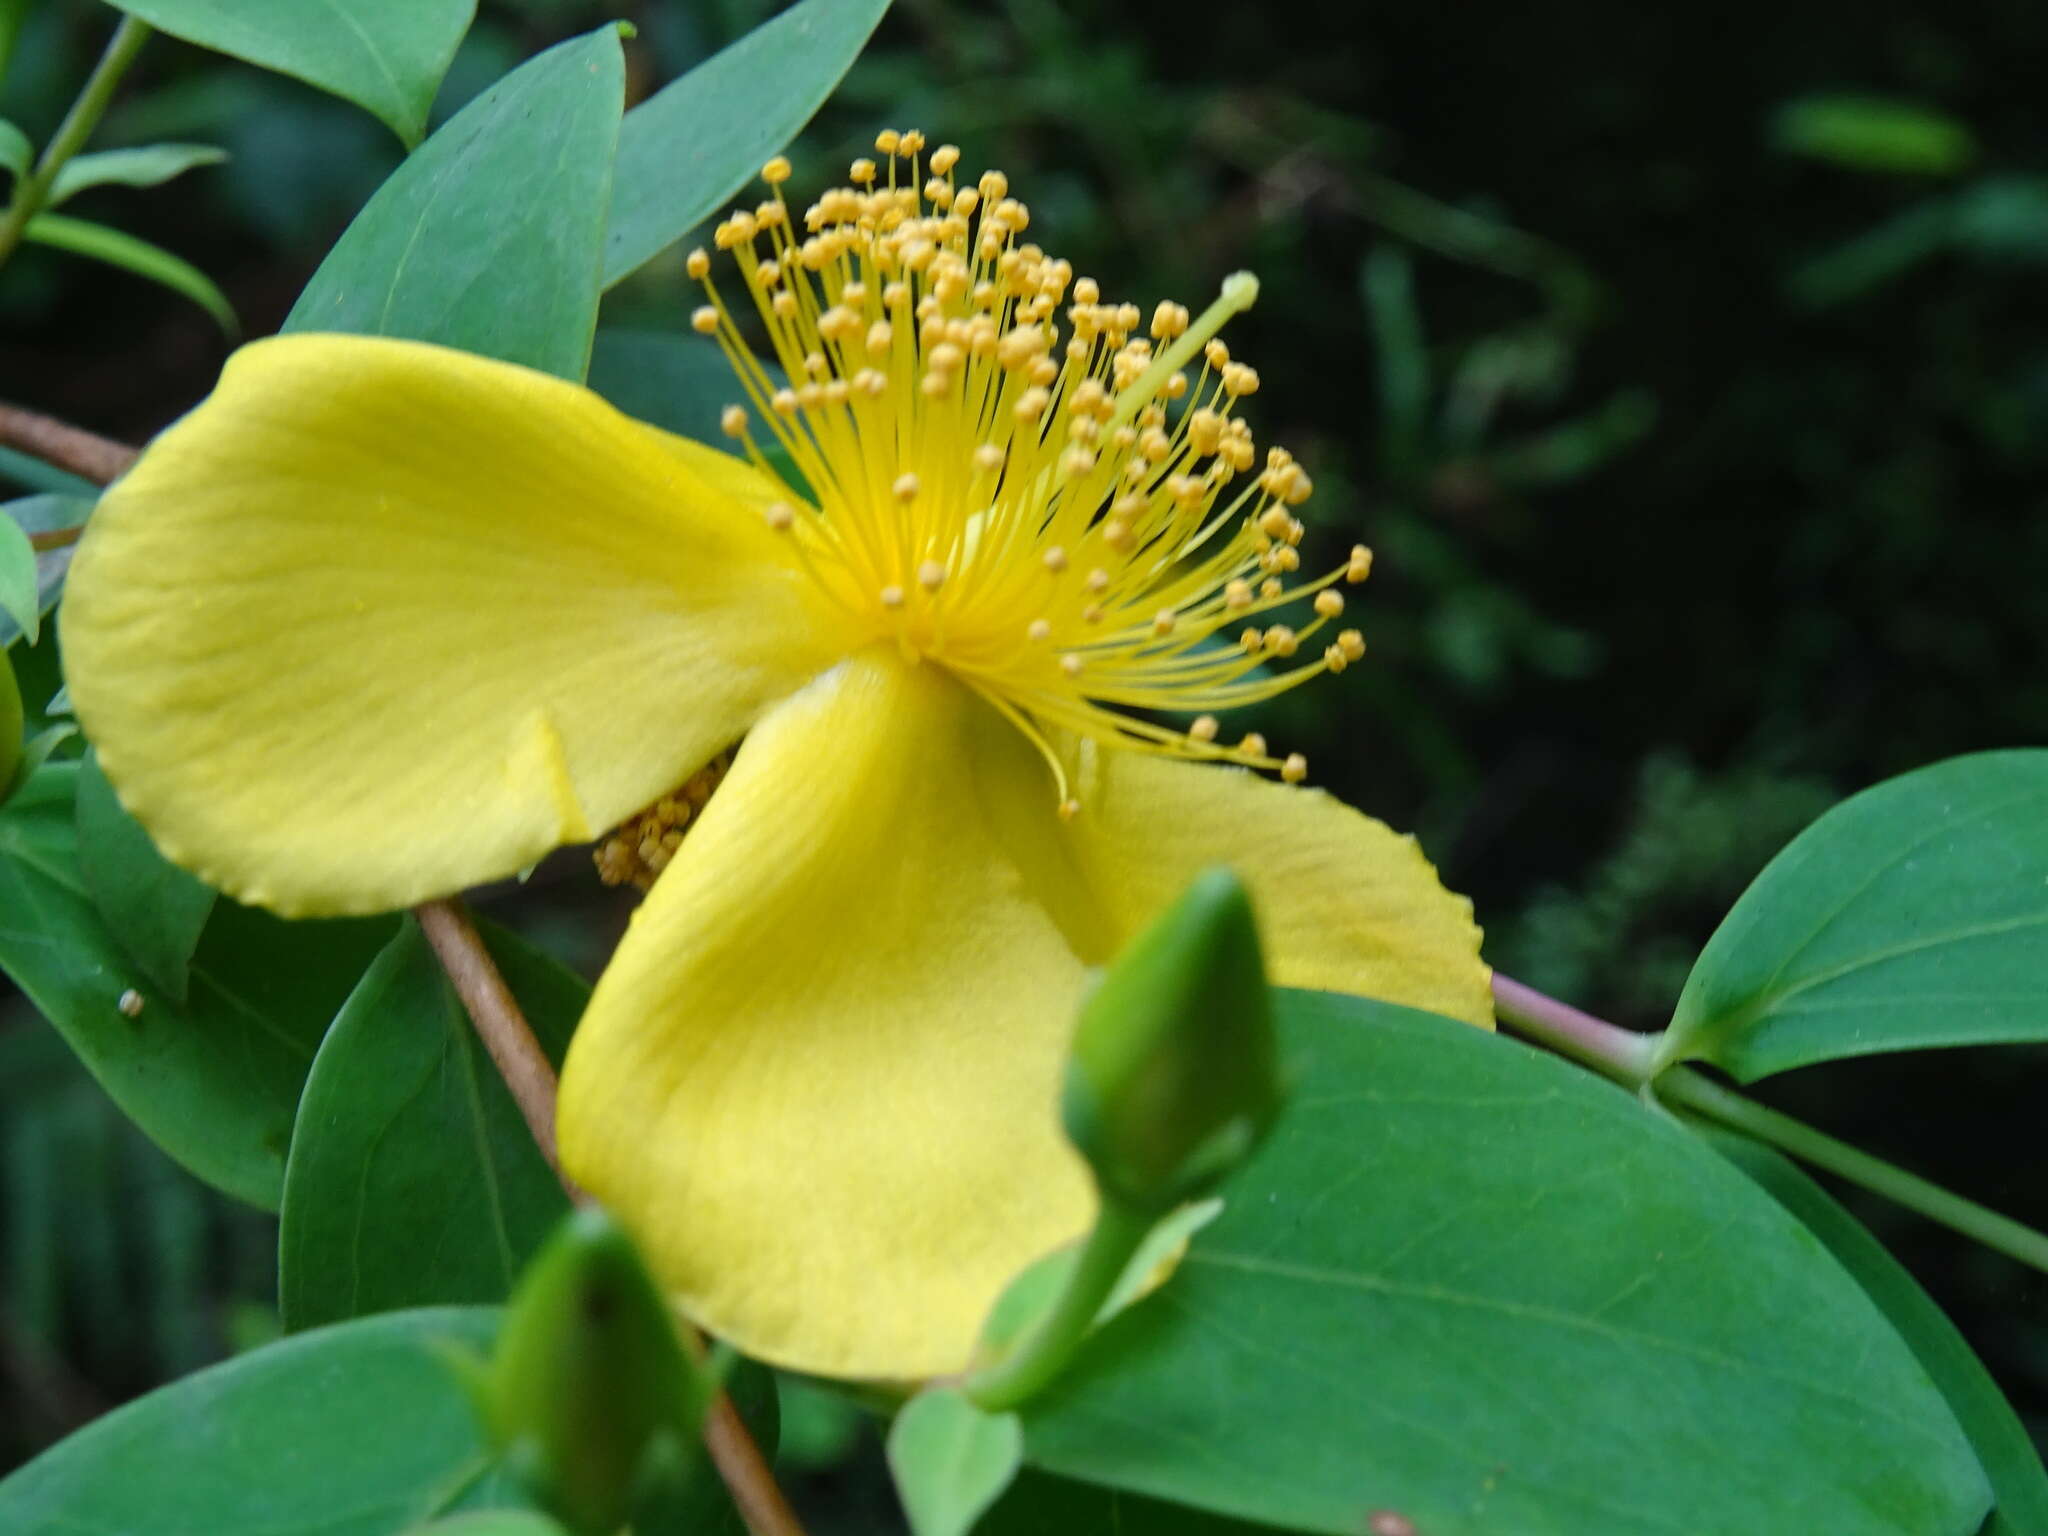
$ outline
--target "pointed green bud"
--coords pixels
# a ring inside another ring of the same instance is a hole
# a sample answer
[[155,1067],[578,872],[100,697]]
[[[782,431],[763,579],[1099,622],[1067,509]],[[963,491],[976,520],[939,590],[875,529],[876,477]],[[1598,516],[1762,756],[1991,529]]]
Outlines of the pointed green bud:
[[509,1304],[489,1371],[477,1390],[490,1431],[532,1496],[578,1536],[612,1536],[627,1524],[653,1480],[680,1466],[698,1435],[709,1392],[702,1370],[682,1351],[668,1307],[621,1227],[604,1211],[590,1206],[567,1216],[528,1268]]
[[23,751],[24,712],[10,654],[0,650],[0,801],[4,801],[13,791],[20,771]]
[[1067,1133],[1094,1171],[1104,1198],[1137,1211],[1159,1212],[1208,1193],[1254,1149],[1279,1108],[1281,1093],[1270,999],[1249,895],[1233,873],[1218,867],[1201,873],[1173,906],[1125,948],[1084,1001],[1067,1071],[1063,1110]]

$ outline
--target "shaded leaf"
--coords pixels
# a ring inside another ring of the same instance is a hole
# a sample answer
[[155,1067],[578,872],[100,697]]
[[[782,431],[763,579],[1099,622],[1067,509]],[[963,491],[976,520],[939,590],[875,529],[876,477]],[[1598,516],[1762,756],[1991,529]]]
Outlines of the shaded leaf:
[[1954,119],[1913,102],[1873,96],[1834,94],[1807,97],[1789,102],[1776,114],[1772,136],[1778,148],[1855,170],[1937,176],[1952,175],[1966,168],[1976,158],[1977,146],[1968,128]]
[[856,58],[888,7],[888,0],[802,0],[656,93],[627,114],[619,137],[617,184],[604,253],[604,285],[609,288],[685,235],[756,175],[767,159],[784,148],[816,111]]
[[216,147],[196,144],[161,144],[78,155],[61,166],[52,184],[45,207],[55,207],[77,193],[96,186],[115,184],[136,187],[155,187],[193,168],[226,161],[226,152]]
[[[279,1300],[288,1328],[301,1329],[371,1312],[428,1304],[502,1301],[524,1265],[569,1205],[416,923],[408,918],[344,1004],[314,1061],[299,1108],[285,1180],[279,1248]],[[589,992],[587,983],[502,929],[483,928],[485,941],[551,1060],[558,1064]]]
[[1800,1224],[1687,1131],[1622,1091],[1518,1043],[1409,1010],[1329,994],[1281,993],[1281,1038],[1294,1068],[1295,1097],[1263,1151],[1225,1190],[1225,1212],[1197,1236],[1176,1276],[1093,1338],[1073,1370],[1024,1411],[1029,1459],[1048,1470],[1255,1521],[1354,1536],[1375,1512],[1403,1517],[1430,1536],[1629,1536],[1683,1529],[1844,1536],[1970,1536],[1989,1505],[1984,1475],[1939,1392],[1875,1306]]
[[153,985],[181,1004],[187,998],[190,960],[214,904],[215,891],[163,857],[143,827],[122,806],[92,753],[80,765],[75,807],[80,871],[104,924]]
[[2048,1474],[2030,1436],[1992,1378],[1952,1322],[1870,1232],[1782,1154],[1745,1138],[1710,1128],[1700,1128],[1707,1139],[1805,1225],[1847,1269],[1895,1327],[1938,1386],[1972,1444],[1990,1480],[1998,1508],[1980,1536],[2035,1536],[2048,1530]]
[[231,340],[239,334],[239,323],[229,302],[213,281],[196,267],[170,252],[119,230],[65,215],[42,213],[30,219],[23,234],[27,240],[110,264],[173,290],[206,310]]
[[587,365],[600,291],[598,277],[623,93],[623,65],[616,28],[607,26],[542,53],[483,93],[441,128],[374,195],[317,270],[286,320],[284,330],[399,336],[451,346],[581,380]]
[[38,636],[41,617],[37,554],[26,531],[12,518],[0,519],[0,610],[33,645]]
[[0,170],[5,170],[18,179],[25,175],[33,163],[35,152],[33,144],[17,125],[0,118]]
[[[719,421],[722,409],[740,398],[740,385],[717,343],[698,336],[602,327],[596,333],[587,381],[592,388],[625,413],[679,435],[710,443],[721,441]],[[780,369],[773,369],[770,377],[781,380]]]
[[1003,1492],[1022,1464],[1023,1433],[1015,1413],[986,1413],[955,1388],[927,1388],[899,1409],[889,1431],[886,1457],[913,1536],[964,1536]]
[[394,1314],[291,1337],[178,1381],[107,1415],[0,1482],[0,1529],[95,1536],[386,1536],[460,1507],[521,1506],[524,1502],[498,1474],[468,1401],[444,1355],[449,1346],[486,1347],[496,1328],[495,1310],[447,1308]]
[[1113,1532],[1115,1536],[1260,1536],[1275,1529],[1090,1484],[1076,1482],[1025,1469],[1001,1499],[974,1528],[976,1536],[1079,1536]]
[[1827,812],[1773,860],[1733,907],[1702,952],[1681,994],[1664,1051],[1665,1060],[1704,1058],[1744,1081],[1829,1059],[1922,1047],[2048,1040],[2048,749],[1982,753],[1950,760],[1880,784]]
[[119,8],[176,37],[295,78],[360,105],[389,125],[409,147],[418,143],[441,80],[474,14],[475,0],[151,0],[118,0]]
[[[35,775],[0,811],[0,967],[59,1030],[116,1103],[159,1145],[198,1177],[253,1205],[277,1208],[293,1112],[320,1038],[361,972],[394,930],[390,919],[289,923],[222,899],[217,904],[191,964],[189,995],[182,1005],[156,988],[103,923],[79,868],[74,802],[79,766],[54,763]],[[140,1011],[124,1015],[121,999],[135,991]]]

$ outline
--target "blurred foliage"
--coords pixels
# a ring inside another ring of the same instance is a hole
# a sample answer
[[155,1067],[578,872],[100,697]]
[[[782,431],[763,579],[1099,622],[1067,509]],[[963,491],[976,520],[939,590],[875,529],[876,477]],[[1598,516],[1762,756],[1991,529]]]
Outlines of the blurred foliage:
[[[1117,297],[1204,302],[1226,271],[1257,269],[1263,298],[1230,338],[1265,380],[1251,413],[1262,440],[1286,442],[1315,475],[1310,565],[1364,539],[1379,559],[1357,606],[1373,653],[1342,677],[1277,699],[1258,724],[1336,793],[1420,834],[1452,884],[1476,896],[1500,967],[1590,1008],[1660,1026],[1691,957],[1743,885],[1795,830],[1840,794],[1948,754],[2041,739],[2048,699],[2048,123],[2032,62],[2048,54],[2048,9],[2011,2],[1956,10],[1917,0],[1708,8],[1298,7],[1286,12],[1136,0],[903,0],[796,152],[799,187],[834,176],[882,124],[915,124],[1010,172],[1038,236]],[[0,1316],[12,1457],[96,1407],[224,1346],[237,1309],[268,1306],[270,1224],[204,1196],[122,1125],[47,1033],[17,1018],[0,1036],[7,1279]],[[165,41],[153,44],[97,147],[169,138],[221,146],[231,159],[161,187],[93,186],[67,206],[157,241],[215,278],[253,336],[274,330],[336,233],[398,161],[398,143],[370,116],[307,88]],[[226,346],[204,314],[143,283],[26,249],[0,281],[0,394],[137,441],[205,393]],[[1822,1087],[1798,1073],[1772,1092],[1801,1113],[2038,1223],[2048,1167],[2026,1121],[2048,1065],[2035,1051],[1846,1064]],[[628,95],[644,96],[779,7],[765,0],[486,0],[433,113],[436,124],[523,56],[609,15],[635,21]],[[2042,1280],[1857,1201],[1934,1290],[2038,1427],[2048,1406]],[[1,92],[6,115],[41,137],[103,40],[108,13],[88,0],[40,0]],[[793,1437],[813,1491],[876,1490],[875,1439],[831,1404],[801,1399]],[[621,919],[566,854],[538,878],[547,944],[588,969]],[[680,331],[694,297],[672,252],[607,297],[605,326]],[[62,479],[2,456],[0,488],[66,489]]]

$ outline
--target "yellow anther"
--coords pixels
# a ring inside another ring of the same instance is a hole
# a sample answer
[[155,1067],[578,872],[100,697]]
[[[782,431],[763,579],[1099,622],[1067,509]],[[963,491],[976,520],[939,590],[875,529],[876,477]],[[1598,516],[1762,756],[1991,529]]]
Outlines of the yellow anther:
[[764,520],[770,528],[779,531],[787,531],[793,526],[795,519],[794,509],[786,503],[775,502],[768,505],[763,512]]
[[942,176],[950,172],[959,161],[960,151],[957,146],[950,144],[943,144],[934,149],[929,159],[930,166],[934,172]]
[[1345,604],[1343,596],[1333,589],[1326,588],[1317,594],[1313,604],[1316,614],[1326,618],[1335,617],[1344,611]]
[[920,490],[920,479],[915,473],[907,472],[898,476],[892,486],[892,494],[899,503],[908,504],[916,499]]
[[784,387],[773,394],[770,401],[771,407],[779,414],[787,417],[796,415],[799,409],[799,399],[796,392]]
[[897,154],[901,145],[901,135],[895,130],[885,130],[879,132],[874,141],[874,148],[880,153],[893,156]]
[[865,346],[868,356],[878,359],[887,355],[891,345],[893,333],[890,321],[878,320],[867,328]]
[[1162,609],[1154,616],[1153,627],[1155,635],[1164,636],[1173,632],[1177,622],[1177,613],[1171,609]]
[[1032,424],[1041,419],[1050,401],[1049,391],[1041,386],[1034,385],[1026,390],[1019,398],[1013,411],[1016,420],[1023,424]]
[[1289,784],[1298,784],[1304,781],[1307,775],[1307,760],[1301,753],[1293,753],[1286,758],[1280,770],[1282,779]]
[[1326,667],[1332,674],[1341,673],[1349,663],[1340,645],[1332,644],[1325,647],[1323,655]]
[[1292,520],[1285,510],[1279,507],[1271,507],[1260,516],[1258,523],[1259,530],[1271,539],[1283,539],[1287,537]]
[[1369,548],[1361,544],[1354,546],[1350,554],[1345,573],[1345,580],[1351,584],[1357,584],[1366,580],[1370,574],[1373,556]]
[[1095,468],[1095,455],[1085,446],[1075,445],[1062,454],[1059,463],[1060,472],[1063,478],[1071,480],[1083,478]]
[[1089,571],[1084,579],[1084,588],[1092,594],[1100,594],[1108,588],[1110,580],[1109,574],[1101,568],[1094,568]]
[[1221,381],[1225,392],[1233,396],[1248,396],[1255,393],[1259,386],[1259,376],[1255,370],[1244,364],[1232,363],[1222,368]]
[[1092,625],[1099,625],[1106,616],[1106,610],[1101,604],[1089,604],[1083,610],[1082,617],[1085,623]]
[[1006,196],[1009,184],[1006,175],[999,170],[991,169],[984,172],[978,182],[978,188],[982,199],[992,202],[998,202]]
[[1190,322],[1190,313],[1184,306],[1168,301],[1163,301],[1156,306],[1150,325],[1150,335],[1156,340],[1170,340],[1184,333]]
[[1068,556],[1063,547],[1055,545],[1047,548],[1043,553],[1041,558],[1043,566],[1049,571],[1056,574],[1066,571],[1068,565]]
[[1290,657],[1295,654],[1298,648],[1298,636],[1293,629],[1285,625],[1275,625],[1267,630],[1264,638],[1265,648],[1273,654],[1283,658]]
[[1077,799],[1067,798],[1061,802],[1058,808],[1058,816],[1064,822],[1070,822],[1081,812],[1081,805]]
[[1257,732],[1250,732],[1243,737],[1238,748],[1239,752],[1248,757],[1263,758],[1267,755],[1268,745],[1263,735]]
[[1192,740],[1202,743],[1209,743],[1215,741],[1219,728],[1218,718],[1212,714],[1202,714],[1189,725],[1188,734]]
[[792,173],[792,164],[786,156],[778,155],[769,160],[763,167],[760,174],[763,181],[771,185],[778,185],[788,180]]
[[1042,643],[1049,639],[1052,633],[1052,626],[1047,620],[1040,618],[1032,620],[1026,631],[1027,639],[1034,643]]
[[897,151],[904,156],[914,155],[921,151],[926,142],[924,134],[918,130],[906,130],[901,135]]
[[744,437],[747,432],[747,413],[740,405],[727,405],[721,413],[720,424],[722,432],[729,437],[738,438]]
[[685,266],[687,275],[694,280],[702,280],[710,274],[710,258],[708,253],[700,248],[692,250],[686,257]]
[[1084,277],[1075,282],[1073,289],[1073,298],[1076,305],[1092,306],[1100,301],[1100,287],[1094,278]]
[[708,305],[696,308],[692,313],[691,320],[692,328],[700,334],[708,335],[715,334],[719,328],[719,315],[716,308]]
[[1235,612],[1248,608],[1253,600],[1253,591],[1249,583],[1242,579],[1233,579],[1226,583],[1224,591],[1225,604],[1228,610]]
[[857,185],[864,186],[874,181],[876,174],[875,162],[865,158],[857,158],[851,164],[849,171],[849,179]]
[[1070,652],[1063,655],[1060,659],[1060,669],[1068,678],[1077,678],[1082,674],[1085,664],[1081,656],[1075,653]]
[[935,592],[944,584],[948,574],[946,566],[935,560],[926,560],[920,564],[917,574],[918,585],[928,593]]
[[976,468],[985,473],[993,473],[1001,469],[1005,460],[1004,448],[992,443],[984,443],[976,448],[972,457]]
[[901,586],[893,583],[881,587],[877,595],[879,601],[884,608],[892,610],[899,609],[904,605],[906,594]]
[[1257,655],[1264,649],[1264,632],[1255,626],[1243,630],[1239,637],[1239,647],[1248,654]]
[[1353,629],[1347,629],[1338,635],[1336,644],[1348,660],[1355,662],[1364,656],[1366,649],[1365,641],[1360,631]]
[[1259,595],[1262,599],[1271,600],[1277,599],[1282,596],[1284,589],[1283,583],[1276,577],[1269,576],[1260,583],[1258,589]]

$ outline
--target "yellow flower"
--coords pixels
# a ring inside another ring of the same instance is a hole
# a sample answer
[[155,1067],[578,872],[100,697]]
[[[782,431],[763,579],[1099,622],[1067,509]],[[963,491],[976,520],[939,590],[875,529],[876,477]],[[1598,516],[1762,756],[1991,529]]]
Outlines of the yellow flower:
[[[700,251],[687,259],[708,300],[694,323],[724,344],[747,400],[726,413],[744,459],[636,424],[578,385],[429,345],[332,335],[271,339],[236,354],[211,398],[160,438],[104,500],[77,554],[63,620],[75,704],[113,782],[168,855],[235,896],[293,915],[384,911],[512,873],[559,845],[601,838],[600,866],[653,887],[590,1001],[562,1078],[559,1136],[568,1169],[630,1224],[683,1308],[754,1355],[818,1373],[909,1379],[960,1368],[992,1299],[1014,1271],[1087,1228],[1094,1194],[1056,1125],[1057,1078],[1083,980],[1208,863],[1234,864],[1255,894],[1279,982],[1379,996],[1489,1025],[1488,985],[1467,903],[1444,892],[1414,843],[1326,797],[1245,770],[1305,771],[1252,735],[1226,744],[1215,716],[1357,659],[1363,641],[1335,625],[1369,556],[1297,582],[1305,473],[1278,449],[1259,462],[1239,405],[1258,380],[1215,336],[1257,287],[1239,276],[1200,318],[1163,303],[1146,319],[1021,238],[1030,216],[996,171],[957,185],[955,151],[903,133],[800,215],[782,201],[787,161],[766,167],[772,198],[720,226],[782,377],[751,355]],[[700,771],[738,744],[721,781]]]

